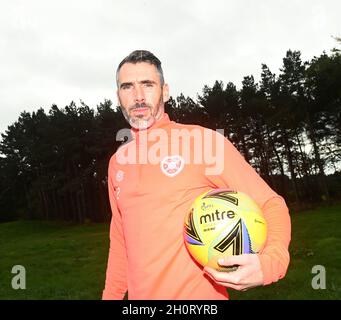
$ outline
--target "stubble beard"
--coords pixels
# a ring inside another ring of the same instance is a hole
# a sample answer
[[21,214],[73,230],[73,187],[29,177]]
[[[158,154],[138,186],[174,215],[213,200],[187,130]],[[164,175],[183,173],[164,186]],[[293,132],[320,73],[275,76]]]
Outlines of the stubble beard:
[[[144,103],[137,103],[134,105],[128,108],[128,112],[125,108],[121,107],[122,112],[125,118],[132,128],[139,130],[144,130],[149,128],[150,127],[163,116],[164,110],[164,105],[162,96],[162,94],[153,115],[152,109],[153,111],[153,109],[151,105]],[[139,116],[130,116],[130,113],[137,108],[148,108],[150,113],[150,116],[146,119],[142,118],[144,117],[143,115]]]

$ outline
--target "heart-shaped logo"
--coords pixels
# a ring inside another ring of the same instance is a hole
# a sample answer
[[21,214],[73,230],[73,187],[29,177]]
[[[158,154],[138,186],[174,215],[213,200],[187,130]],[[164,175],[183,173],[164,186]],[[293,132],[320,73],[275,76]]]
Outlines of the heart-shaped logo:
[[162,172],[166,175],[170,177],[173,177],[180,173],[183,170],[185,162],[183,158],[179,155],[175,155],[173,156],[167,156],[162,160],[160,164]]

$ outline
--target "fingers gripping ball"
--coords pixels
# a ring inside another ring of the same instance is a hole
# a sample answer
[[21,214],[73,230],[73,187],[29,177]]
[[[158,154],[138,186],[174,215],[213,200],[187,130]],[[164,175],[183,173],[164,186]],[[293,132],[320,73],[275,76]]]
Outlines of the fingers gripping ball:
[[248,253],[257,253],[261,251],[265,244],[267,233],[267,228],[265,219],[263,218],[261,210],[254,200],[244,193],[237,191],[233,191],[226,189],[215,189],[207,192],[196,198],[186,216],[184,226],[184,238],[186,247],[193,258],[202,266],[209,266],[221,271],[232,271],[227,267],[218,266],[217,260],[223,257]]

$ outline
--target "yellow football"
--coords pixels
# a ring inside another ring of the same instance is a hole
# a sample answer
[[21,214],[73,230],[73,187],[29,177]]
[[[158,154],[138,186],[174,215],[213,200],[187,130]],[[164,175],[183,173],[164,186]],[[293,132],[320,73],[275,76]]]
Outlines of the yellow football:
[[204,193],[195,199],[185,219],[184,228],[184,238],[186,247],[193,258],[202,266],[210,266],[218,270],[225,271],[229,271],[230,269],[218,265],[217,260],[222,257],[233,255],[259,253],[265,245],[267,234],[267,226],[261,210],[254,200],[244,193],[225,189],[215,189]]

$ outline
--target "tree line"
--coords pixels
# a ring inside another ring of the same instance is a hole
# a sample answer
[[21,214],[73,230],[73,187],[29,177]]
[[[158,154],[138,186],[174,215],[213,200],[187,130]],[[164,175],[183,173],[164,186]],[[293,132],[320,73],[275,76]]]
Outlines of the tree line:
[[[267,65],[262,64],[260,81],[256,83],[252,75],[244,77],[240,90],[231,82],[216,81],[212,86],[205,86],[195,99],[182,94],[166,103],[166,111],[172,120],[183,123],[197,124],[214,129],[224,129],[225,134],[262,177],[291,204],[319,202],[328,202],[341,197],[341,57],[339,50],[333,50],[330,54],[324,53],[306,62],[302,61],[300,52],[288,50],[278,75],[272,73]],[[17,121],[7,128],[0,143],[0,222],[19,218],[71,220],[82,223],[88,220],[98,222],[110,219],[110,212],[107,190],[107,170],[109,159],[122,142],[116,140],[116,132],[128,126],[119,108],[114,107],[110,100],[105,100],[94,109],[82,101],[77,105],[74,101],[63,108],[53,105],[47,113],[41,108],[34,112],[22,112]]]

